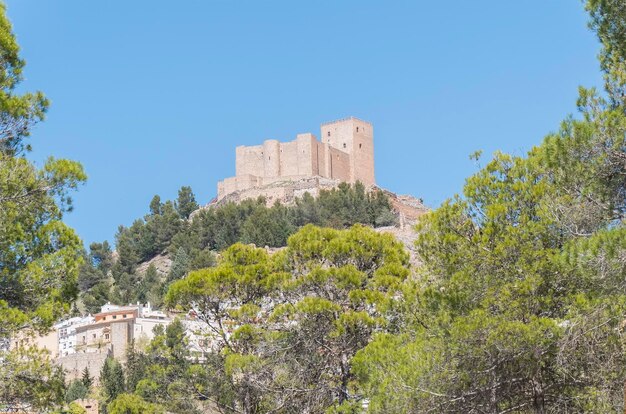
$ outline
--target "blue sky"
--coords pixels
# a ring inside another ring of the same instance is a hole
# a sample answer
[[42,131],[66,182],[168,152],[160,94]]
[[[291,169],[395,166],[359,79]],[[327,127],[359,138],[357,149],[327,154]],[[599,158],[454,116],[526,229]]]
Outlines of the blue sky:
[[561,119],[575,112],[576,87],[602,84],[596,57],[600,46],[587,28],[582,2],[569,0],[486,1],[272,1],[161,1],[7,0],[8,11],[27,63],[23,89],[44,91],[53,102],[46,121],[36,127],[31,140],[34,150],[30,157],[39,163],[49,155],[82,161],[90,179],[74,196],[75,210],[65,218],[87,242],[112,238],[119,224],[127,225],[147,212],[150,197],[174,198],[180,185],[191,185],[200,203],[207,203],[216,193],[216,181],[234,174],[235,145],[259,143],[268,138],[292,140],[298,132],[319,133],[319,123],[352,115],[374,123],[376,176],[379,185],[399,193],[416,195],[433,207],[460,190],[466,177],[477,169],[467,155],[480,148],[487,156],[497,150],[521,154],[558,128]]

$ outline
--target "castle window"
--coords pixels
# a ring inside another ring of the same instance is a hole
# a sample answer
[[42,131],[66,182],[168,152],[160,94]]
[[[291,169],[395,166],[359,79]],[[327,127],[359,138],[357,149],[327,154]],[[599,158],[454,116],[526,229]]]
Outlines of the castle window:
[[359,128],[357,125],[356,130],[356,132],[359,132]]
[[346,143],[343,143],[343,148],[346,148]]
[[329,130],[327,133],[328,138],[329,137],[331,136],[331,132]]
[[362,144],[360,142],[359,147],[360,148],[362,148]]

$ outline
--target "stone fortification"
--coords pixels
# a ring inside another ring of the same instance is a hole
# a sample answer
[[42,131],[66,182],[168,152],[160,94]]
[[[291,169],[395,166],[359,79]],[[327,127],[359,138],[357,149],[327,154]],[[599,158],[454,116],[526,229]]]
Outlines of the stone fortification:
[[267,140],[260,146],[240,146],[236,148],[236,175],[219,182],[217,201],[221,201],[230,194],[249,192],[253,189],[258,189],[257,193],[268,198],[284,199],[290,194],[282,194],[280,189],[288,182],[305,182],[312,178],[329,180],[336,183],[343,182],[353,183],[360,181],[367,187],[375,185],[374,170],[373,127],[370,123],[351,117],[342,120],[321,124],[321,142],[312,133],[298,134],[294,141],[283,143],[276,140]]
[[320,177],[307,177],[309,178],[277,180],[265,185],[252,187],[245,189],[234,191],[212,201],[207,207],[218,207],[230,202],[239,203],[247,199],[256,199],[260,197],[265,198],[266,206],[271,206],[277,201],[285,205],[292,205],[296,199],[301,197],[307,193],[316,198],[319,194],[320,190],[330,190],[337,187],[341,182],[340,180]]

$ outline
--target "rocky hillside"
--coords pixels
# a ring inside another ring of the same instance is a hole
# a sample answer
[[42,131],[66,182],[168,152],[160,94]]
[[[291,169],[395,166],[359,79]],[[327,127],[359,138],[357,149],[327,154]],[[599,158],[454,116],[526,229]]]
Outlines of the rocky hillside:
[[[315,177],[294,181],[278,181],[265,186],[232,193],[220,200],[215,199],[193,212],[190,217],[191,220],[202,212],[212,208],[219,208],[232,203],[240,203],[246,200],[253,200],[264,196],[266,204],[269,208],[277,202],[285,206],[292,206],[307,193],[314,197],[318,197],[321,191],[327,191],[338,188],[340,181],[319,177]],[[380,190],[388,199],[392,210],[397,218],[394,225],[378,227],[377,231],[393,234],[399,241],[403,242],[411,254],[413,261],[417,262],[414,249],[416,235],[413,228],[421,216],[429,211],[422,200],[410,195],[400,195],[373,185],[365,190],[369,193]],[[145,272],[149,265],[154,265],[160,274],[168,274],[173,258],[165,252],[145,262],[138,266],[138,271]],[[262,245],[270,250],[277,250],[281,247],[273,248]]]

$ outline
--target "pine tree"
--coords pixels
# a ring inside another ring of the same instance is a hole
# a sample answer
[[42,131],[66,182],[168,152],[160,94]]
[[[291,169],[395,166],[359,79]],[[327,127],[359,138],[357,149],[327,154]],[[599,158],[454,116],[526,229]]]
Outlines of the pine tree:
[[80,380],[73,380],[70,384],[66,392],[65,399],[66,402],[69,403],[76,400],[85,398],[89,391],[87,386]]
[[[50,158],[42,164],[36,164],[24,155],[32,148],[24,141],[29,137],[32,126],[43,119],[49,103],[42,92],[27,93],[21,85],[25,65],[3,2],[0,6],[0,274],[0,344],[8,343],[10,338],[20,337],[30,329],[39,333],[47,332],[56,320],[67,315],[77,293],[76,282],[83,249],[82,242],[75,232],[62,221],[64,213],[72,209],[72,200],[68,193],[86,180],[86,176],[80,164],[69,160]],[[2,352],[0,370],[0,410],[21,410],[21,405],[31,412],[44,412],[63,399],[63,387],[62,374],[44,353],[24,347],[14,347]]]
[[188,219],[191,213],[196,210],[199,206],[195,199],[195,196],[192,191],[191,187],[187,186],[183,186],[179,191],[176,205],[178,212],[182,218]]
[[81,380],[82,382],[88,390],[90,389],[93,383],[93,379],[90,374],[89,369],[88,367],[85,367],[82,373],[82,377]]
[[162,205],[161,200],[159,195],[155,195],[152,199],[149,206],[150,212],[153,216],[162,214]]
[[146,360],[145,355],[137,351],[134,340],[133,340],[127,349],[126,360],[126,387],[129,392],[135,392],[138,382],[146,376]]
[[151,294],[153,292],[157,289],[160,281],[160,279],[155,266],[151,263],[148,267],[143,278],[140,283],[137,294],[137,300],[143,303],[150,301],[152,301]]
[[183,278],[187,272],[189,268],[189,259],[185,249],[181,247],[178,250],[175,257],[167,279],[169,283],[170,282]]
[[123,370],[121,364],[113,358],[107,357],[103,366],[100,377],[100,383],[103,389],[106,404],[112,401],[125,391],[125,382]]

